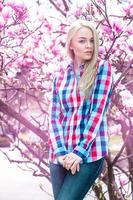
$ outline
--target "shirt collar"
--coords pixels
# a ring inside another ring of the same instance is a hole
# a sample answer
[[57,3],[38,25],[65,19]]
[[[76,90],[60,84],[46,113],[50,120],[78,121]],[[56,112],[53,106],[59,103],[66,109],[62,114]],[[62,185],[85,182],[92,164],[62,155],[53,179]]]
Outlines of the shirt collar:
[[[79,71],[82,71],[84,68],[85,64],[81,64],[79,67]],[[72,69],[73,71],[73,63],[70,63],[68,66],[68,68]]]

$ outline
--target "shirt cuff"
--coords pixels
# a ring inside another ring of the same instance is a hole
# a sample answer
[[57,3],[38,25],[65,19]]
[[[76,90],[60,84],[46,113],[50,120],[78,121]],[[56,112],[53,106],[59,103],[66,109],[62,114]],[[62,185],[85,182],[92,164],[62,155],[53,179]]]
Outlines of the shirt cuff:
[[64,155],[68,154],[67,153],[67,151],[65,147],[63,146],[61,147],[59,149],[59,146],[56,150],[55,148],[55,153],[56,157]]
[[83,159],[85,159],[87,157],[87,153],[86,149],[85,149],[80,145],[78,145],[74,148],[73,153],[74,153]]

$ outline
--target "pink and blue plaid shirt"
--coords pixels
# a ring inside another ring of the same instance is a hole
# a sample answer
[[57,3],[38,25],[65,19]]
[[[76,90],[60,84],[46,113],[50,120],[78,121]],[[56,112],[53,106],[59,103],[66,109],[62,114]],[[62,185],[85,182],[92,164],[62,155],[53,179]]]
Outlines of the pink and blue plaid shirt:
[[72,64],[68,65],[67,69],[62,73],[61,73],[59,77],[54,80],[52,96],[51,104],[50,108],[49,129],[50,162],[55,162],[56,158],[61,155],[64,155],[70,152],[74,153],[82,158],[84,163],[92,162],[97,160],[107,155],[108,149],[107,121],[106,113],[108,109],[110,100],[112,84],[112,75],[110,63],[109,65],[107,61],[101,61],[98,66],[98,71],[96,77],[94,86],[91,92],[90,98],[84,99],[83,93],[77,86],[78,81],[83,72],[83,66],[80,67],[79,74],[75,75]]

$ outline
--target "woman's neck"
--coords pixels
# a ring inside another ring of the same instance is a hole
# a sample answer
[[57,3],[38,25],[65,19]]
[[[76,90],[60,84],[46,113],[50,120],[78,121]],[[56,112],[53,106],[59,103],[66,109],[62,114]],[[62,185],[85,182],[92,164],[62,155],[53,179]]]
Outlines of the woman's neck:
[[74,60],[73,63],[73,65],[75,73],[79,71],[79,67],[85,63],[82,61]]

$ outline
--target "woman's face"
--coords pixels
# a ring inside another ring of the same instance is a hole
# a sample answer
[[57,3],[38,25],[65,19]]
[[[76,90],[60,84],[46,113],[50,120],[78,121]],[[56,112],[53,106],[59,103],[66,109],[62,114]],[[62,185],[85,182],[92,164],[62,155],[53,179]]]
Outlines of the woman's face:
[[86,61],[90,61],[92,58],[94,50],[94,40],[92,31],[88,28],[87,27],[83,27],[79,29],[74,36],[71,41],[70,46],[70,50],[72,50],[74,54],[74,60],[78,62],[77,63],[81,64],[85,62]]

